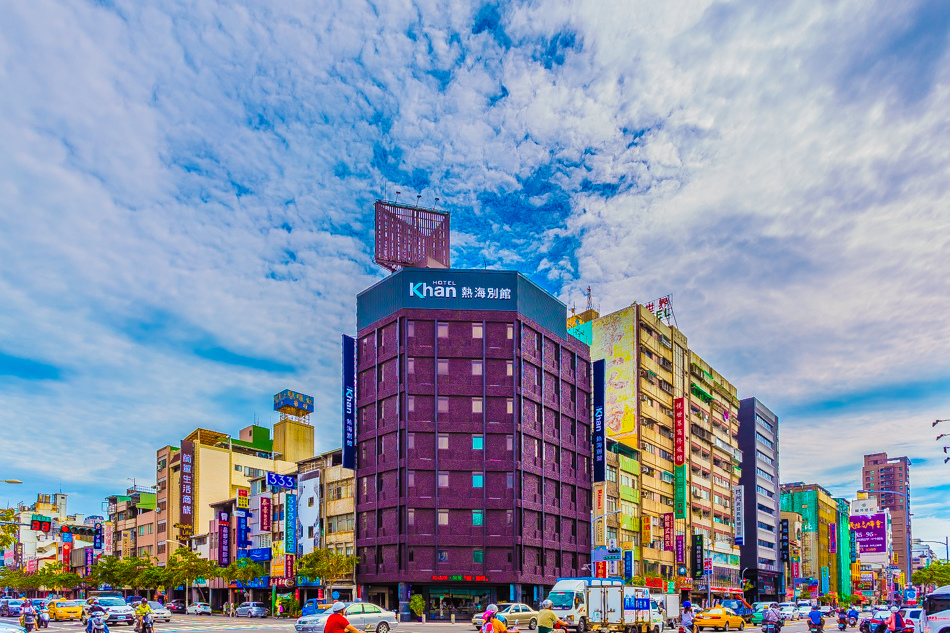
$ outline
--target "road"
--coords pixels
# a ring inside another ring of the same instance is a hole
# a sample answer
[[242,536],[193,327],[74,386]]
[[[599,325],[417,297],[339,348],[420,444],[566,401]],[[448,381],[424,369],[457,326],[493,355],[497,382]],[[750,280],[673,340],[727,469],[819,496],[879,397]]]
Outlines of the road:
[[[217,616],[190,616],[174,615],[169,623],[161,622],[156,623],[156,633],[193,633],[223,631],[274,632],[282,631],[289,633],[293,631],[294,619],[275,619],[271,618],[250,620]],[[398,633],[475,633],[475,629],[469,622],[452,624],[440,622],[430,623],[411,622],[399,624]],[[84,633],[84,627],[79,621],[50,622],[49,633]],[[782,633],[808,633],[805,620],[787,623]],[[109,633],[132,633],[132,627],[112,625]],[[825,633],[837,633],[837,628],[834,622],[826,621]],[[756,632],[761,631],[761,626],[745,626],[745,631]],[[3,618],[3,620],[13,622],[15,618]],[[850,633],[857,633],[857,629],[849,629]],[[528,633],[527,629],[521,629],[521,633]]]

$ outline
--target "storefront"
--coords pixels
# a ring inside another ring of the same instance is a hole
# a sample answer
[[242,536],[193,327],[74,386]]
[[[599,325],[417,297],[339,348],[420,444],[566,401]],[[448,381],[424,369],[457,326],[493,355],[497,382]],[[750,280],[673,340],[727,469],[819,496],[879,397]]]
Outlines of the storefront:
[[[497,601],[498,588],[490,586],[431,586],[424,589],[423,593],[426,603],[427,617],[432,620],[450,620],[454,614],[456,621],[470,620],[476,613],[483,612],[488,605]],[[504,587],[504,595],[509,594],[509,589]]]

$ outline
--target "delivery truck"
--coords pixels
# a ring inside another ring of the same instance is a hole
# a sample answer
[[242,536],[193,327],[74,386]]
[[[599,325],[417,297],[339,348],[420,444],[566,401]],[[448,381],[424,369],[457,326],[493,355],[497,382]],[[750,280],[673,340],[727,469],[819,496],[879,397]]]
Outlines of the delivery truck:
[[579,633],[585,633],[588,629],[587,590],[593,586],[623,586],[622,580],[614,578],[576,577],[559,578],[547,596],[553,603],[552,609],[558,617]]
[[[620,585],[588,587],[586,600],[588,609],[588,626],[591,631],[601,631],[619,633],[654,633],[654,612],[649,589],[642,587],[632,587]],[[661,631],[663,623],[658,623]]]

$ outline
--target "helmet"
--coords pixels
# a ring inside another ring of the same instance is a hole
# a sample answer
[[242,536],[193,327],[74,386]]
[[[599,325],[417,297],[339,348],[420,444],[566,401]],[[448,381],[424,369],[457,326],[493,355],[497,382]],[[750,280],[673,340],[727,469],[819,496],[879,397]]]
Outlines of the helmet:
[[549,608],[553,607],[553,602],[549,599],[545,599],[541,604],[542,608],[549,609]]
[[331,608],[333,613],[337,613],[344,610],[345,609],[345,605],[341,602],[337,601],[338,602],[334,602]]
[[685,600],[682,606],[684,607],[682,608],[690,608],[692,607],[691,602],[687,600],[686,602]]
[[147,604],[147,600],[144,596],[141,600],[142,605],[143,604]]
[[892,606],[891,608],[891,612],[895,612],[899,611],[899,608],[896,606]]
[[493,613],[497,613],[498,609],[497,605],[493,604],[489,604],[486,609],[486,614]]
[[770,608],[776,608],[778,607],[778,603],[774,602],[773,601],[770,605]]
[[94,597],[93,599],[92,597],[92,604],[98,604],[99,602],[99,601],[98,597]]

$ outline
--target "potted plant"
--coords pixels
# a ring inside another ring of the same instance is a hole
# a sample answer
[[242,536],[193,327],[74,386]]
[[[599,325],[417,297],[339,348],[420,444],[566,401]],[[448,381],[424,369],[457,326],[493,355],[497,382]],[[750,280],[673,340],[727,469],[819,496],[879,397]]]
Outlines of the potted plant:
[[425,602],[421,594],[416,594],[411,597],[409,605],[410,610],[415,614],[419,621],[422,621],[422,617],[424,610],[425,606]]

